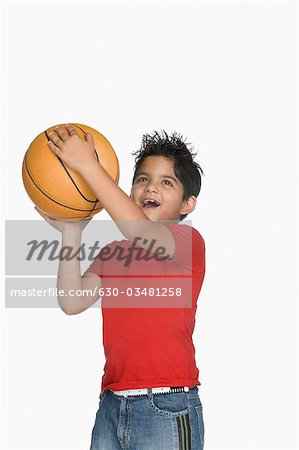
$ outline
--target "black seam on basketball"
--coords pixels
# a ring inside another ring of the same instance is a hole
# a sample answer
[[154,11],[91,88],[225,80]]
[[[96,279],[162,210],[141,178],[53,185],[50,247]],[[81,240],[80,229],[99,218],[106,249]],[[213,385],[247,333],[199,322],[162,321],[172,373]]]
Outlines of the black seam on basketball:
[[[63,167],[71,181],[80,195],[88,202],[92,203],[96,200],[91,200],[86,198],[83,193],[82,193],[78,187],[70,174],[65,166],[63,161],[56,155],[55,155]],[[49,141],[48,135],[46,130],[45,132],[44,132],[48,141]]]
[[[32,181],[39,191],[49,199],[55,203],[68,209],[76,211],[84,212],[91,211],[89,210],[81,209],[70,207],[61,203],[57,201],[52,198],[41,189],[35,181],[29,171],[26,160],[26,154],[25,157],[24,161],[26,170],[28,174]],[[96,204],[98,201],[95,202],[95,203]]]
[[91,215],[95,208],[96,204],[98,201],[96,201],[94,206],[92,210],[90,212],[86,217],[83,218],[86,219],[90,216],[91,216]]

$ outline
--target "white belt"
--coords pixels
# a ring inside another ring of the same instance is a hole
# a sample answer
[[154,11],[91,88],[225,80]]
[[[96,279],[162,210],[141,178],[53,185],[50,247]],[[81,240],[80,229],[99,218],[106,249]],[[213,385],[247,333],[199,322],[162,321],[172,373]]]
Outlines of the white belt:
[[[153,394],[162,393],[186,392],[190,391],[189,390],[189,387],[184,386],[182,387],[164,387],[150,388]],[[112,390],[112,392],[116,395],[122,396],[126,396],[147,395],[147,392],[148,394],[147,388],[142,388],[144,389],[138,389],[124,390],[116,391]]]

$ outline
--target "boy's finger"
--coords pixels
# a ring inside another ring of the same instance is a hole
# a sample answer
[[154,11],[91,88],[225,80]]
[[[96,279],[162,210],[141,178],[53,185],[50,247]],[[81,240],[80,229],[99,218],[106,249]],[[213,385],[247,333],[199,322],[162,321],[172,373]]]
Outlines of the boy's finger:
[[71,136],[74,135],[78,134],[77,133],[73,126],[69,124],[68,125],[67,123],[66,128]]
[[58,134],[61,139],[61,140],[65,142],[69,137],[69,135],[65,129],[58,126],[54,128],[56,129],[55,130],[57,134]]
[[43,212],[36,207],[35,208],[36,210],[42,217],[47,218],[48,218]]
[[46,217],[42,214],[44,213],[41,213],[38,209],[37,211],[39,214],[40,215],[44,218]]
[[87,142],[94,143],[93,136],[89,133],[85,133],[85,138]]

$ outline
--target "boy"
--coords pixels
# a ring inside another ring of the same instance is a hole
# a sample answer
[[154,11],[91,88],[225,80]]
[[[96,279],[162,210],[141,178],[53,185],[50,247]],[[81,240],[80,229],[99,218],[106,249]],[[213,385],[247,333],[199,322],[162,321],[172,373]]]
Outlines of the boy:
[[[107,276],[115,271],[124,275],[123,286],[129,279],[132,286],[139,273],[145,274],[142,280],[145,286],[151,271],[162,274],[150,279],[150,283],[154,282],[156,297],[143,298],[143,309],[130,297],[131,307],[112,307],[115,299],[102,297],[103,341],[106,359],[98,409],[91,439],[91,450],[110,450],[125,449],[140,450],[203,449],[204,437],[204,426],[201,402],[198,393],[198,373],[192,336],[195,323],[196,303],[203,282],[205,271],[205,247],[203,239],[195,228],[177,224],[194,210],[201,185],[201,168],[193,159],[194,155],[176,132],[169,137],[166,132],[144,135],[141,148],[136,152],[135,167],[130,198],[117,186],[94,157],[94,141],[90,134],[85,134],[85,141],[79,137],[71,125],[59,127],[50,135],[49,148],[70,167],[82,175],[127,240],[113,242],[106,246],[112,253],[116,246],[127,251],[132,241],[137,242],[140,250],[157,257],[153,260],[134,257],[128,268],[119,260],[102,260],[97,257],[81,277],[79,260],[60,261],[57,283],[58,290],[92,290],[98,292],[92,297],[58,297],[59,305],[66,314],[77,314],[85,310],[98,300],[100,287],[116,284],[116,280]],[[71,223],[51,219],[39,212],[49,223],[62,232],[62,246],[70,246],[76,250],[81,246],[81,234],[88,220]],[[165,307],[167,300],[174,301],[171,283],[175,284],[180,306]],[[169,295],[159,297],[163,285]]]

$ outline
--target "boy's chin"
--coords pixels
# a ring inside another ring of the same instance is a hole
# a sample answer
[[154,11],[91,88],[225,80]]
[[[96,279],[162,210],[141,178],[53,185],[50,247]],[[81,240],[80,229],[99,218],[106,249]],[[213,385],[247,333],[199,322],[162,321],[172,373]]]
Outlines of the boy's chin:
[[142,208],[142,210],[146,215],[151,216],[155,216],[153,215],[157,216],[157,211],[154,211],[155,208],[148,208],[144,207],[146,208]]
[[146,216],[152,220],[158,220],[159,216],[159,214],[156,210],[155,212],[155,208],[142,208],[142,210]]

